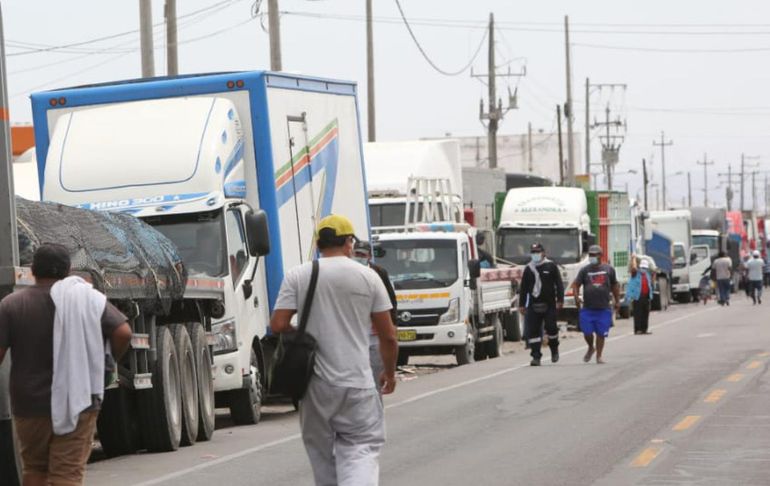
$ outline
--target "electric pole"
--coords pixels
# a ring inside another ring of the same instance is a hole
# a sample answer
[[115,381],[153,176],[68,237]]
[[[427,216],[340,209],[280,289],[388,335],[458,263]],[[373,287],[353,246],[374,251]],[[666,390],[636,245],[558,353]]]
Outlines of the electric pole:
[[646,161],[643,157],[642,161],[643,169],[643,187],[644,203],[644,207],[645,211],[648,211],[648,187],[649,181],[647,169]]
[[574,140],[573,123],[574,117],[572,103],[571,73],[570,54],[569,25],[569,19],[566,15],[564,19],[565,35],[566,65],[566,94],[565,115],[567,119],[568,157],[567,162],[567,178],[569,186],[574,186],[575,181],[574,177],[575,159]]
[[526,76],[526,71],[525,67],[520,73],[510,73],[510,67],[506,74],[497,74],[497,70],[495,62],[494,25],[494,14],[490,12],[488,39],[489,43],[488,52],[488,73],[485,75],[476,75],[471,69],[471,77],[478,78],[486,78],[488,87],[488,111],[484,112],[484,107],[483,98],[480,102],[480,119],[483,125],[486,119],[486,127],[488,131],[488,168],[497,168],[497,133],[499,122],[509,110],[516,108],[516,94],[511,95],[510,89],[508,95],[508,108],[502,109],[502,101],[497,97],[496,82],[496,77],[511,77]]
[[166,42],[167,52],[167,75],[172,76],[178,75],[178,54],[177,25],[176,0],[166,0],[164,12],[166,23],[166,32],[167,38]]
[[155,77],[154,57],[153,34],[151,0],[140,0],[139,4],[140,10],[140,44],[141,56],[142,78]]
[[[741,156],[740,186],[740,210],[743,211],[746,209],[744,204],[745,200],[744,196],[745,190],[745,173],[747,165],[746,162],[748,160],[755,160],[759,159],[759,156],[747,156],[742,153]],[[749,168],[753,168],[758,166],[758,162],[757,164],[749,164]]]
[[278,0],[268,0],[268,21],[269,35],[270,57],[270,69],[273,71],[282,71],[281,47],[280,32],[280,14],[278,4]]
[[655,141],[652,142],[653,146],[660,146],[661,150],[661,174],[662,192],[663,200],[662,209],[665,210],[667,209],[667,204],[666,197],[667,199],[666,184],[666,176],[665,153],[665,147],[673,145],[673,140],[665,141],[665,135],[663,131],[661,133],[661,142],[659,143]]
[[[708,154],[704,153],[704,158],[702,162],[696,161],[696,165],[702,165],[704,169],[704,206],[708,208],[708,194],[709,190],[708,181],[708,167],[714,165],[714,161],[707,161],[707,155]],[[689,178],[689,172],[688,175]]]
[[[561,105],[557,104],[556,108],[557,112],[557,126],[558,138],[559,160],[560,184],[563,185],[564,183],[564,162],[562,142],[562,120]],[[588,173],[590,174],[590,169]]]
[[[688,194],[687,198],[688,206],[688,207],[692,207],[692,194],[691,177],[691,173],[689,170],[687,173]],[[704,205],[707,207],[707,204]]]
[[624,127],[624,123],[620,119],[610,121],[610,115],[611,111],[608,103],[605,112],[605,122],[595,122],[592,127],[604,127],[606,131],[605,135],[601,135],[600,138],[602,145],[602,164],[604,172],[606,176],[608,190],[612,192],[612,174],[615,166],[619,159],[619,150],[624,139],[623,135],[611,135],[611,127],[619,129]]
[[367,108],[368,130],[368,141],[372,142],[376,141],[375,108],[374,60],[373,43],[373,17],[372,4],[373,0],[366,0],[366,27],[367,49]]
[[531,174],[533,170],[533,160],[532,139],[532,126],[531,122],[528,122],[528,170]]
[[[733,174],[731,164],[728,164],[728,173],[717,173],[718,177],[727,178],[727,180],[722,182],[726,184],[726,196],[727,210],[730,211],[732,210],[732,202],[734,195],[733,184],[738,184],[740,181],[740,174]],[[739,181],[734,181],[734,178],[739,178]]]
[[585,153],[586,161],[585,159],[586,174],[590,174],[591,170],[591,161],[590,138],[590,82],[589,78],[586,78],[585,87],[585,124],[584,128],[585,132]]

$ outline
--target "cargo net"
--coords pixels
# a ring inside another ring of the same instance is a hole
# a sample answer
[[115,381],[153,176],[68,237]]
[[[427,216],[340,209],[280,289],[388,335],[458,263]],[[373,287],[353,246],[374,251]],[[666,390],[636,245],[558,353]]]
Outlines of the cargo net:
[[20,261],[23,266],[31,265],[34,252],[43,243],[57,243],[69,248],[72,262],[72,272],[88,274],[94,287],[111,297],[141,300],[141,307],[150,311],[167,313],[173,300],[180,299],[184,295],[187,273],[176,246],[165,236],[137,218],[126,214],[99,212],[71,207],[60,204],[30,201],[17,197],[16,204],[19,239]]

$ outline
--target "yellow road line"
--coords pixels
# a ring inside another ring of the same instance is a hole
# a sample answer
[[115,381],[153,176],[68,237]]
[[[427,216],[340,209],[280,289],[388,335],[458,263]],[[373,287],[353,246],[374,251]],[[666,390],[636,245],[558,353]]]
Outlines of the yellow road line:
[[758,361],[753,361],[746,366],[746,369],[755,369],[760,367],[762,363],[763,362],[756,360]]
[[645,467],[649,465],[662,451],[662,447],[648,447],[639,454],[630,465],[632,467]]
[[726,381],[731,382],[738,382],[742,380],[744,376],[742,373],[735,373],[727,377]]
[[674,426],[673,429],[675,431],[683,431],[691,427],[699,421],[701,417],[692,415],[693,416],[687,416]]
[[716,389],[712,391],[711,391],[704,400],[705,403],[715,403],[719,401],[727,392],[725,389]]

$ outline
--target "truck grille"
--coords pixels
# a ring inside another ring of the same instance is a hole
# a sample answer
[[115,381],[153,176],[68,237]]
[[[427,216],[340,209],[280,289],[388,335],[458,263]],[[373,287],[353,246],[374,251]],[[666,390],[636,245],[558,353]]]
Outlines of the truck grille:
[[679,284],[680,281],[680,277],[672,277],[672,284],[674,285]]
[[420,309],[411,310],[399,309],[397,313],[397,326],[409,327],[422,326],[434,326],[438,324],[441,315],[447,312],[448,307],[442,308]]

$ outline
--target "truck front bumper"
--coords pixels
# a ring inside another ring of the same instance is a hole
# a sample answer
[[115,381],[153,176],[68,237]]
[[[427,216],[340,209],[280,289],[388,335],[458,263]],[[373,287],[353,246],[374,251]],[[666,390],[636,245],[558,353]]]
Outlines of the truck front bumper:
[[690,287],[689,283],[679,283],[681,284],[676,284],[672,285],[672,292],[675,293],[689,293],[690,291]]
[[241,363],[238,350],[232,352],[216,355],[214,357],[214,364],[212,370],[213,374],[214,390],[216,392],[224,391],[243,388],[243,377],[248,375],[250,370],[242,370]]
[[435,347],[447,347],[460,346],[466,344],[467,330],[467,326],[465,322],[458,322],[456,323],[444,324],[433,326],[416,326],[412,327],[402,326],[398,327],[397,333],[399,341],[399,347],[404,348]]

